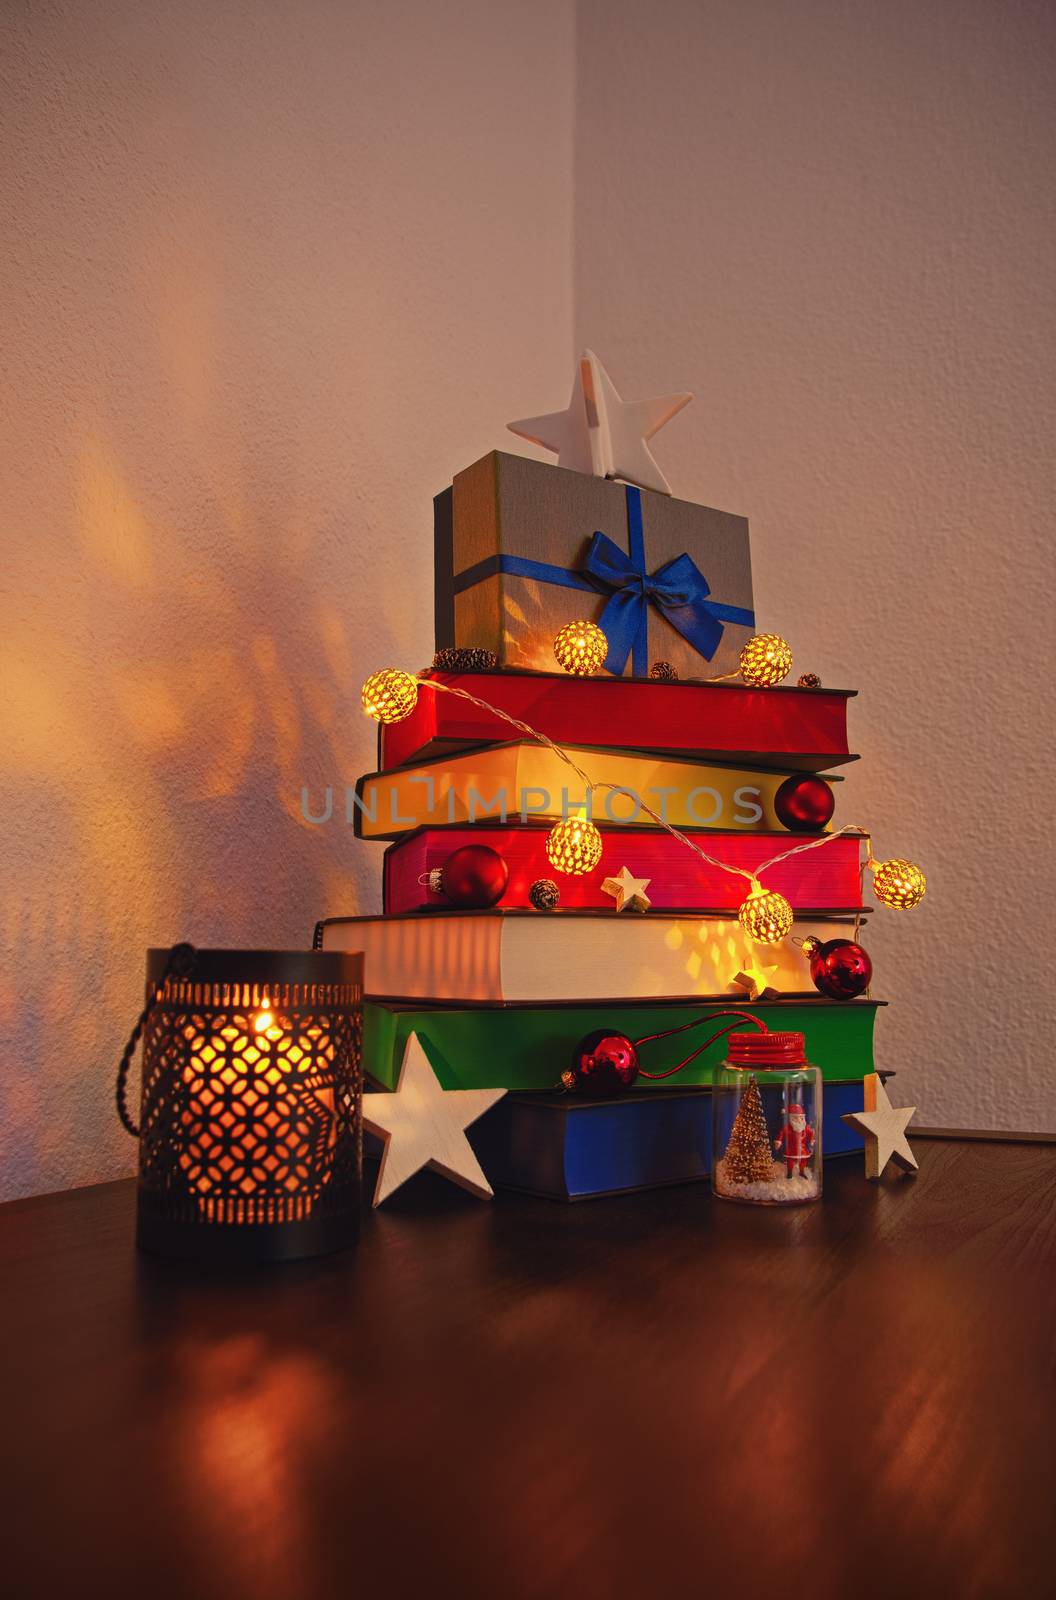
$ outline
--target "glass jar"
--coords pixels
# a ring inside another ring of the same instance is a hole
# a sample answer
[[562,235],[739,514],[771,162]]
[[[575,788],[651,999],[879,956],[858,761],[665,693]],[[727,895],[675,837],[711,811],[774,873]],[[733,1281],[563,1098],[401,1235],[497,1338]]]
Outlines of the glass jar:
[[722,1198],[760,1204],[802,1204],[819,1198],[822,1190],[822,1081],[819,1069],[806,1060],[804,1035],[798,1032],[731,1033],[726,1061],[714,1072],[712,1099],[713,1144],[712,1191]]

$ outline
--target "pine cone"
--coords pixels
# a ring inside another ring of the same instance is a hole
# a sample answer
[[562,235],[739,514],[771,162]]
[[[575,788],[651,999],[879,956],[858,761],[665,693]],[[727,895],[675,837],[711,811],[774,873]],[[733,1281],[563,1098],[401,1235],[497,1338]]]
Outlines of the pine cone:
[[809,672],[801,675],[797,682],[797,687],[808,689],[816,689],[821,687],[821,678],[815,673]]
[[434,670],[449,672],[482,672],[494,670],[497,666],[497,657],[492,651],[482,648],[447,647],[437,652],[434,656],[432,665]]
[[532,906],[536,909],[542,911],[552,911],[558,906],[560,897],[558,886],[553,880],[542,878],[532,883],[529,892],[529,899]]
[[663,681],[677,681],[678,673],[670,663],[661,659],[652,663],[649,673],[650,678]]

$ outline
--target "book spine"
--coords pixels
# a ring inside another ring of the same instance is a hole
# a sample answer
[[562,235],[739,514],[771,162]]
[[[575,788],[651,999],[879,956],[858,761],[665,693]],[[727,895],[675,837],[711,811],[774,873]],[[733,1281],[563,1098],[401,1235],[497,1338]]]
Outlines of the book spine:
[[[364,1009],[364,1066],[369,1077],[380,1087],[394,1089],[409,1034],[417,1033],[444,1089],[481,1088],[545,1091],[555,1089],[577,1041],[598,1028],[614,1029],[635,1039],[701,1020],[700,1033],[707,1037],[707,1017],[716,1004],[582,1005],[464,1009],[420,1006],[392,1007],[368,1001]],[[786,1000],[779,1002],[754,1002],[752,1009],[772,1030],[804,1032],[808,1058],[828,1079],[858,1080],[873,1070],[873,1032],[877,1005],[869,1001]],[[726,1057],[726,1041],[721,1038],[676,1076],[655,1084],[641,1078],[640,1094],[711,1083],[713,1069]],[[662,1071],[683,1059],[692,1047],[685,1034],[655,1041],[642,1056],[649,1071]]]
[[[503,744],[364,776],[356,784],[354,816],[356,837],[394,839],[423,828],[481,823],[506,827],[514,820],[555,820],[584,805],[583,783],[573,778],[557,755],[540,744],[527,741]],[[593,788],[593,818],[599,825],[653,827],[647,807],[679,829],[769,833],[781,828],[775,798],[789,771],[648,755],[627,756],[611,749],[572,747],[571,754],[584,765]]]
[[[449,906],[442,894],[432,893],[421,879],[442,866],[453,852],[467,845],[485,845],[499,852],[509,868],[509,882],[499,905],[504,908],[528,909],[531,883],[554,875],[545,854],[546,829],[525,827],[495,828],[480,826],[423,830],[386,849],[383,870],[383,908],[388,915]],[[635,876],[649,880],[648,893],[655,911],[734,910],[744,900],[744,878],[705,865],[677,841],[662,832],[643,829],[619,831],[602,829],[610,872],[625,864]],[[857,909],[861,903],[858,839],[837,837],[823,849],[808,851],[781,864],[767,874],[767,887],[786,895],[794,909]],[[786,835],[709,834],[701,836],[701,847],[731,865],[753,872],[769,857],[791,847]],[[582,878],[566,877],[560,882],[561,905],[567,909],[613,909],[613,898],[601,892],[604,871]],[[811,836],[799,836],[796,842],[808,843]]]
[[[821,690],[773,692],[739,687],[596,679],[566,680],[536,673],[445,674],[433,672],[427,676],[448,686],[462,688],[540,730],[560,743],[602,745],[618,751],[724,752],[779,765],[783,756],[810,751],[818,768],[847,757],[846,694]],[[453,744],[483,744],[508,738],[508,725],[490,713],[461,699],[425,690],[415,711],[401,722],[385,728],[381,743],[381,769],[405,765],[421,756],[435,737]]]
[[364,953],[367,965],[366,995],[389,1004],[473,1006],[573,1005],[583,1003],[702,1003],[741,993],[735,975],[751,967],[762,971],[764,984],[785,999],[811,993],[806,960],[797,945],[809,936],[822,940],[852,936],[854,913],[824,912],[795,917],[794,938],[765,948],[753,942],[733,914],[576,912],[557,910],[548,922],[537,913],[491,911],[336,919],[324,923],[322,948]]

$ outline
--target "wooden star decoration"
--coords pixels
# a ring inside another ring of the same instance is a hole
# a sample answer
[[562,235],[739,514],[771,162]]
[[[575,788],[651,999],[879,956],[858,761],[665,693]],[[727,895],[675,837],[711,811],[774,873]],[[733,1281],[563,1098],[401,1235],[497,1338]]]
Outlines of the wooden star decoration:
[[601,477],[617,478],[669,496],[671,489],[646,443],[694,397],[686,391],[634,402],[623,401],[597,356],[586,349],[579,360],[569,406],[563,411],[508,423],[509,430],[557,454],[559,466]]
[[880,1076],[874,1073],[866,1076],[863,1082],[864,1112],[843,1114],[842,1119],[865,1137],[865,1175],[867,1179],[878,1179],[891,1159],[905,1171],[917,1171],[918,1164],[907,1140],[905,1130],[917,1107],[893,1108]]
[[366,1094],[363,1099],[363,1125],[383,1141],[384,1149],[372,1204],[375,1208],[418,1171],[428,1167],[482,1198],[492,1198],[493,1191],[465,1135],[465,1129],[507,1093],[504,1089],[443,1090],[416,1033],[412,1032],[408,1037],[395,1091]]
[[624,865],[617,875],[604,878],[601,885],[602,892],[615,898],[617,912],[628,910],[644,913],[650,909],[651,901],[645,892],[651,880],[635,878]]
[[770,980],[779,970],[778,964],[766,965],[759,962],[744,965],[743,969],[737,972],[732,980],[732,985],[747,993],[748,997],[753,1000],[778,993],[770,987]]

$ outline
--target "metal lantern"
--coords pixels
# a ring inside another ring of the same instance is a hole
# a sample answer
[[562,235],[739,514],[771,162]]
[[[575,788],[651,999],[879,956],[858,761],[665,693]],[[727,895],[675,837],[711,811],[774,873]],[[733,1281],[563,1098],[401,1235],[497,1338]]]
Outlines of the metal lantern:
[[182,946],[148,951],[140,1128],[136,1129],[124,1110],[124,1079],[138,1032],[133,1034],[117,1082],[121,1119],[140,1139],[137,1243],[151,1253],[229,1262],[285,1260],[335,1251],[353,1243],[358,1235],[362,1144],[362,955],[336,952],[201,950]]

